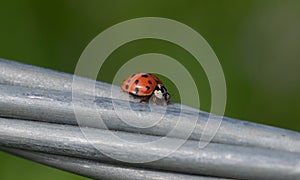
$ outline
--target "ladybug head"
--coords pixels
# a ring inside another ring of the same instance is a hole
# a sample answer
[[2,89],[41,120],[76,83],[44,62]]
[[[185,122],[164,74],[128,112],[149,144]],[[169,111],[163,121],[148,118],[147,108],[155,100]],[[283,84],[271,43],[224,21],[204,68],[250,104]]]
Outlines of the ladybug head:
[[164,100],[166,103],[169,102],[170,96],[170,94],[168,93],[166,88],[161,84],[157,84],[157,85],[154,91],[154,95],[157,96],[155,97],[161,100]]

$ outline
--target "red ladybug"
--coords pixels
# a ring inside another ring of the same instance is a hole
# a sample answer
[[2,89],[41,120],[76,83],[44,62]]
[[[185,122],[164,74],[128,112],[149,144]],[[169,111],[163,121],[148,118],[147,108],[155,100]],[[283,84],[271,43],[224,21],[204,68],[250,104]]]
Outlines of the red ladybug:
[[154,103],[159,104],[165,105],[169,102],[170,96],[166,89],[163,85],[161,80],[156,76],[152,74],[148,73],[137,73],[130,76],[126,79],[124,81],[122,85],[122,90],[131,94],[137,97],[141,97],[141,101],[148,101],[153,94],[153,98],[152,98]]

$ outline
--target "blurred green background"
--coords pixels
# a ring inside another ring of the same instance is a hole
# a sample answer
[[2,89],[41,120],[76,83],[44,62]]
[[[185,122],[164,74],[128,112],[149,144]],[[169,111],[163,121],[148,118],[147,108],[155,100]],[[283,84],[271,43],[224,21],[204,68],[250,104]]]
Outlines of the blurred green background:
[[[15,0],[7,1],[1,0],[0,5],[0,57],[25,63],[71,73],[73,72],[80,55],[88,43],[103,30],[117,23],[133,18],[151,16],[170,18],[186,24],[200,33],[208,42],[214,50],[219,59],[225,74],[228,94],[227,98],[226,116],[280,127],[293,130],[300,131],[300,53],[300,1],[252,0],[170,1],[137,1],[63,0],[41,1],[35,0],[19,1]],[[140,40],[125,45],[115,51],[107,60],[99,76],[99,80],[111,82],[118,68],[132,57],[145,53],[153,52],[166,54],[179,60],[193,75],[198,87],[201,100],[201,109],[208,111],[210,107],[210,89],[204,73],[193,57],[182,49],[172,44],[156,40]],[[0,153],[0,179],[70,179],[75,180],[84,178],[27,161],[4,153]],[[180,101],[178,92],[171,82],[164,78],[174,101]]]

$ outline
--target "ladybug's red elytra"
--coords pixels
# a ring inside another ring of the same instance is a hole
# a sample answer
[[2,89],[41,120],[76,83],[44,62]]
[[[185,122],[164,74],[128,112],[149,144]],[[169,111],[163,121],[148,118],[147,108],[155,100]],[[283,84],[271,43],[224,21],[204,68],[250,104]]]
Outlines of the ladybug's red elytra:
[[163,85],[161,80],[156,76],[152,74],[148,73],[137,73],[132,75],[125,79],[122,85],[122,90],[131,94],[137,97],[141,97],[141,101],[146,101],[150,99],[153,95],[153,99],[152,97],[154,103],[159,104],[165,105],[169,102],[170,96],[166,89]]

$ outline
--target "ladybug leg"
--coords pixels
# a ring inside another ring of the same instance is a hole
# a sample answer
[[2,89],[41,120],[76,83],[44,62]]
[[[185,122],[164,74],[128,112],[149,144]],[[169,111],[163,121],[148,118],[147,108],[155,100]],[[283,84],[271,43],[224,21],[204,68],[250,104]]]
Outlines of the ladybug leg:
[[144,102],[147,103],[149,99],[149,97],[145,96],[140,98],[140,103]]
[[163,103],[163,106],[166,106],[167,104],[167,102],[165,100]]
[[156,103],[157,99],[157,98],[154,94],[153,96],[153,102]]

